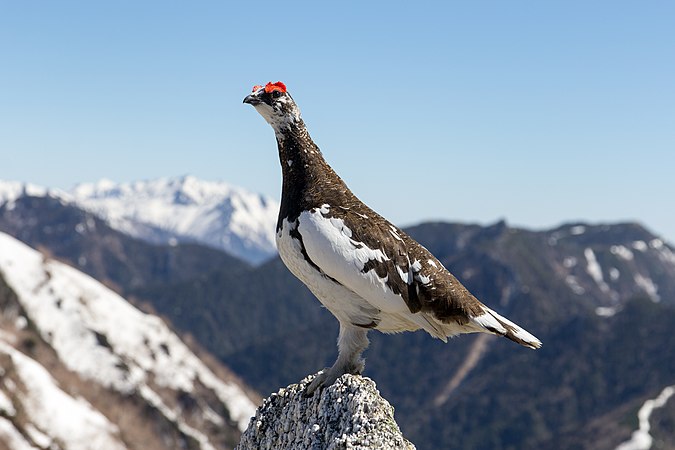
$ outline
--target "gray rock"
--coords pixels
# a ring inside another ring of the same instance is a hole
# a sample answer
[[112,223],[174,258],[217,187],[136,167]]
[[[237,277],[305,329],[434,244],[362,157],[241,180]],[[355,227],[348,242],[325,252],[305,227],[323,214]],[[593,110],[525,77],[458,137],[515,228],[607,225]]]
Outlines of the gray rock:
[[396,449],[415,450],[414,445],[404,438],[394,418],[394,409],[379,393],[374,382],[368,378],[352,375],[343,375],[331,386],[309,397],[305,397],[305,388],[316,375],[310,375],[298,384],[293,384],[268,397],[258,409],[242,437],[237,450],[271,449],[278,450],[296,450],[301,449],[324,450],[351,449],[355,450]]

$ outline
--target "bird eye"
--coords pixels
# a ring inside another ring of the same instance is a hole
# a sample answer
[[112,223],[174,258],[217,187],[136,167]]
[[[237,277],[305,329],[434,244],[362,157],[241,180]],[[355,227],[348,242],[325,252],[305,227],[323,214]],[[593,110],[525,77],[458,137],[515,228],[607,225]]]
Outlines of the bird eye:
[[281,92],[277,90],[273,90],[275,91],[272,91],[272,97],[275,98],[279,98],[281,96]]

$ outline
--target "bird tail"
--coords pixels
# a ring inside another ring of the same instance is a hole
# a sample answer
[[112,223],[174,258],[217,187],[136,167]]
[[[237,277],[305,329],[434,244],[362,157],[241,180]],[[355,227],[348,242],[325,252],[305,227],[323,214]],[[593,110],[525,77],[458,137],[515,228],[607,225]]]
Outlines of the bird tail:
[[484,313],[474,317],[470,320],[484,331],[503,336],[519,344],[532,349],[539,349],[542,345],[540,340],[526,330],[483,305]]

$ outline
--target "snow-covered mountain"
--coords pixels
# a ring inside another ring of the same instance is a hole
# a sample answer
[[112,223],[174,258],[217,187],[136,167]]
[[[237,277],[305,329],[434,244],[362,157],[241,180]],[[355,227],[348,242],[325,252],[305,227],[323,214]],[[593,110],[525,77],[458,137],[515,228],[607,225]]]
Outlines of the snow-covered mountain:
[[49,195],[73,204],[102,218],[113,228],[127,234],[153,243],[170,244],[180,242],[197,242],[222,250],[257,265],[276,253],[274,235],[278,203],[271,199],[222,182],[203,181],[191,176],[125,183],[117,183],[107,180],[81,184],[67,192],[14,182],[0,182],[0,204],[14,200],[22,195],[42,196]]
[[159,243],[195,241],[218,248],[255,264],[271,257],[275,251],[274,227],[279,205],[269,198],[220,182],[203,181],[191,176],[127,183],[115,183],[108,180],[102,180],[93,184],[80,184],[70,191],[74,202],[84,209],[91,211],[103,218],[114,228],[138,238]]
[[[42,197],[47,195],[51,192],[46,188],[34,184],[12,181],[8,181],[0,180],[0,205],[4,204],[7,202],[11,202],[24,195],[31,196]],[[58,196],[59,194],[56,190],[50,195]]]
[[189,448],[212,449],[232,446],[255,412],[254,400],[242,385],[220,366],[207,367],[159,318],[141,312],[121,297],[92,278],[67,265],[51,259],[4,233],[0,233],[0,442],[12,449],[35,448],[66,449]]

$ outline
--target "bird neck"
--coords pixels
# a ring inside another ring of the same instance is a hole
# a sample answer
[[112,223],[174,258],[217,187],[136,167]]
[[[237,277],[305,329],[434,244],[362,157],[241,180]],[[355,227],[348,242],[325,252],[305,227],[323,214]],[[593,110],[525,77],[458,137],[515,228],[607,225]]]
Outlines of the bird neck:
[[286,187],[287,181],[291,181],[296,184],[300,181],[298,177],[311,179],[332,170],[323,157],[320,150],[311,138],[302,120],[301,120],[276,135],[279,152],[279,156],[284,180],[284,187]]
[[283,178],[282,185],[282,196],[278,227],[284,218],[294,220],[301,212],[321,205],[316,203],[321,201],[319,195],[322,190],[329,189],[344,184],[325,160],[318,146],[314,143],[301,120],[281,132],[277,132],[277,141]]

